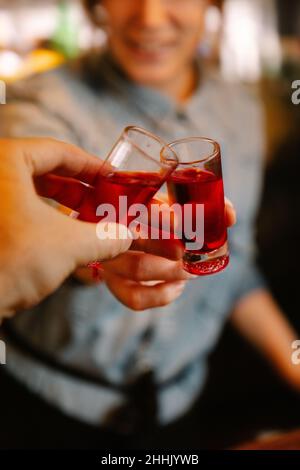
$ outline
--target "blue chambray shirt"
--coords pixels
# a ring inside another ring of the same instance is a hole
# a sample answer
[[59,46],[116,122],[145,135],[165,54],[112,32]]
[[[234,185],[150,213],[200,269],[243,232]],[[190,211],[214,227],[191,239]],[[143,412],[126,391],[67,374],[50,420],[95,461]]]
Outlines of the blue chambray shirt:
[[[168,141],[187,136],[207,136],[216,140],[221,144],[225,192],[237,208],[238,222],[229,235],[231,258],[229,267],[222,273],[189,282],[181,298],[170,305],[137,313],[120,304],[104,285],[88,287],[67,282],[52,295],[31,311],[19,314],[13,321],[15,329],[36,347],[52,355],[61,362],[90,373],[103,376],[117,384],[121,384],[149,368],[154,370],[156,384],[161,384],[158,394],[159,422],[166,425],[189,409],[205,384],[207,370],[206,359],[218,340],[221,329],[236,301],[251,290],[261,287],[264,283],[254,265],[253,220],[260,192],[264,146],[263,115],[259,101],[253,92],[239,85],[224,83],[215,72],[201,73],[201,80],[195,93],[184,105],[179,105],[156,91],[130,82],[118,71],[107,55],[86,58],[76,67],[68,65],[57,70],[16,84],[9,91],[8,104],[0,109],[0,136],[50,136],[73,143],[104,158],[125,126],[136,125],[145,127]],[[108,413],[125,401],[123,394],[64,374],[23,354],[11,345],[8,349],[8,370],[32,390],[66,413],[92,424],[103,424]],[[144,334],[150,325],[153,331],[151,341],[145,342]],[[164,386],[164,382],[176,375],[182,370],[186,372]]]

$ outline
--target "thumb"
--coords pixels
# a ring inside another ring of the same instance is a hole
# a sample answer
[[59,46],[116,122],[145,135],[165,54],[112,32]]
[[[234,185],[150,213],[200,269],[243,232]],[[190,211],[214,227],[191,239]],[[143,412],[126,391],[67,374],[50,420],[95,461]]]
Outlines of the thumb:
[[126,226],[120,224],[110,223],[102,223],[94,224],[71,219],[65,219],[69,224],[69,240],[72,240],[71,244],[73,253],[77,266],[85,265],[92,261],[98,261],[107,260],[115,257],[129,249],[133,240],[133,236]]

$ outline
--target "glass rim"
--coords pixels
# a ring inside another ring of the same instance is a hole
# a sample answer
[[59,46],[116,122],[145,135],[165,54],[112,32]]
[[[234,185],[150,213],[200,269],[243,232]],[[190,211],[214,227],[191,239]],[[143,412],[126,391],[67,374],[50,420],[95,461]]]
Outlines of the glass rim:
[[[170,166],[177,166],[179,163],[179,159],[175,151],[162,139],[158,136],[151,132],[139,126],[131,125],[126,127],[125,127],[120,138],[124,137],[132,145],[147,158],[154,162],[162,167],[162,164],[167,164]],[[160,154],[160,158],[161,159],[157,160],[140,147],[130,136],[129,133],[131,131],[135,131],[144,135],[158,142],[161,146]],[[171,152],[174,158],[172,159],[163,157],[163,154],[167,148]]]
[[165,161],[164,152],[166,148],[168,148],[174,151],[173,148],[181,144],[188,143],[193,141],[195,142],[196,141],[207,142],[213,145],[213,152],[212,154],[201,159],[199,159],[192,161],[186,162],[182,162],[181,163],[180,158],[176,153],[178,160],[178,166],[182,166],[184,165],[186,166],[198,163],[207,162],[211,160],[217,156],[220,155],[220,147],[219,143],[212,139],[205,137],[197,136],[199,137],[189,137],[180,139],[173,141],[163,148],[161,156]]

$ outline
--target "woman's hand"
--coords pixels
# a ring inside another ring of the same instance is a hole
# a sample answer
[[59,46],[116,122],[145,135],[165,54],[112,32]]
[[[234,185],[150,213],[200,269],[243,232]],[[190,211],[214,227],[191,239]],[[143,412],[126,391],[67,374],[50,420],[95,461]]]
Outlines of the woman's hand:
[[[103,269],[99,277],[94,277],[91,269],[85,268],[78,269],[74,274],[77,279],[89,285],[105,281],[110,290],[119,301],[129,308],[137,311],[166,305],[177,299],[183,291],[187,280],[193,279],[197,277],[189,274],[182,269],[182,262],[183,248],[180,242],[172,240],[163,240],[139,239],[134,242],[130,251],[102,264]],[[228,227],[234,225],[236,220],[235,211],[230,201],[225,199],[226,222]],[[159,202],[165,202],[164,197],[160,195]]]

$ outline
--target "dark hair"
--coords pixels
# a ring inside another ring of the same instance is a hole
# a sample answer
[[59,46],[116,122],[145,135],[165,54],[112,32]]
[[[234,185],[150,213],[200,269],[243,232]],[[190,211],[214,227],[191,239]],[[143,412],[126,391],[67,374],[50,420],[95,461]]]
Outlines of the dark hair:
[[86,9],[90,12],[94,9],[97,4],[98,2],[99,4],[99,0],[83,0],[83,3]]
[[83,0],[84,5],[88,8],[89,8],[89,9],[94,7],[96,4],[98,0]]
[[[91,12],[97,4],[98,3],[100,3],[100,0],[82,0],[84,5],[89,12]],[[213,2],[212,3],[221,8],[223,6],[224,0],[213,0]]]
[[95,7],[100,4],[100,0],[82,0],[83,5],[90,19],[93,23],[97,25],[98,23],[96,19],[96,15],[95,12],[96,8]]
[[[101,0],[82,0],[83,4],[89,15],[91,19],[95,22],[95,18],[94,11],[95,7],[100,4]],[[217,6],[221,9],[222,9],[224,2],[224,0],[211,0],[211,3]]]

